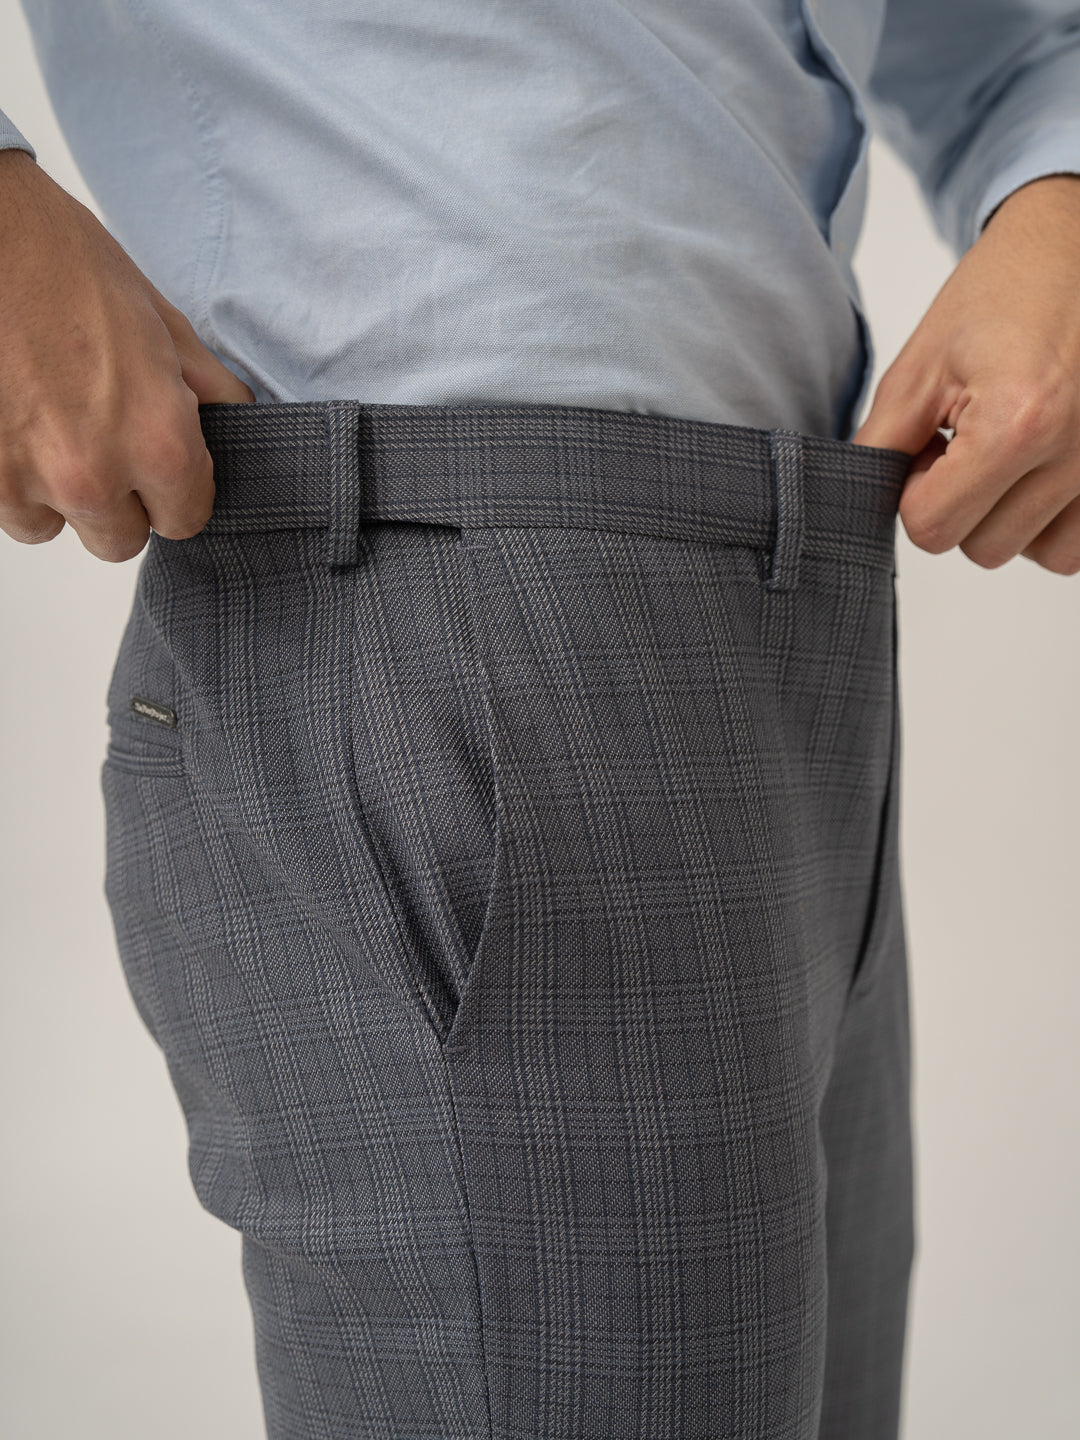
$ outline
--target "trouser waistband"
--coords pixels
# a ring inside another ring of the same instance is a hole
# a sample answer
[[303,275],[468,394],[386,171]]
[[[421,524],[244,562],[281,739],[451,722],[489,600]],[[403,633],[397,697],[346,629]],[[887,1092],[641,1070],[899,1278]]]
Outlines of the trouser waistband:
[[214,463],[215,509],[204,533],[325,527],[327,564],[355,564],[361,526],[374,521],[409,521],[467,528],[541,526],[613,529],[720,544],[751,545],[769,553],[769,588],[789,588],[797,582],[800,555],[811,554],[895,569],[895,524],[900,494],[911,458],[907,454],[783,429],[770,430],[588,407],[553,405],[408,405],[334,401],[202,405],[199,419]]

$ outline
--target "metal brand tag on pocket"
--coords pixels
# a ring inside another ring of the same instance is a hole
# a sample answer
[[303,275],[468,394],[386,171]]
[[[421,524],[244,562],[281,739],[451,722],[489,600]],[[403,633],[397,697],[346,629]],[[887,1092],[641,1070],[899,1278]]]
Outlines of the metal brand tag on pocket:
[[177,714],[169,708],[137,695],[130,698],[130,710],[144,717],[169,727],[175,727],[177,723]]

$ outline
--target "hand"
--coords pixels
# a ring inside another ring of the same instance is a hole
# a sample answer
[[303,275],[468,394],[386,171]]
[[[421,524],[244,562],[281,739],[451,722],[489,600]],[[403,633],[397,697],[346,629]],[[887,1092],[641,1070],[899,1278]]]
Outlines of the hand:
[[181,539],[197,534],[211,516],[214,495],[213,466],[199,422],[199,403],[255,401],[252,391],[203,344],[184,315],[160,294],[93,214],[54,182],[24,150],[0,151],[0,253],[4,258],[0,287],[0,528],[17,541],[35,543],[52,540],[68,522],[91,553],[107,561],[126,561],[144,548],[151,527],[166,538]]
[[[961,259],[903,349],[882,377],[869,412],[853,443],[898,449],[915,456],[900,499],[899,513],[909,538],[923,550],[938,554],[957,545],[978,565],[995,569],[1019,553],[1058,574],[1080,572],[1080,177],[1061,175],[1034,180],[1008,196]],[[940,426],[955,431],[950,441],[937,433]]]

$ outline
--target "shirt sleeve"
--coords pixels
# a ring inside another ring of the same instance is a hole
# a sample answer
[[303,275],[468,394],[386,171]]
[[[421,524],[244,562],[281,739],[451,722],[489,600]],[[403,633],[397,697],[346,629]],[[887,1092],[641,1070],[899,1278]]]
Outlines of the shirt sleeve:
[[874,127],[915,174],[939,232],[959,256],[974,242],[995,208],[1013,191],[1034,178],[1057,173],[1080,174],[1080,10],[1072,0],[887,0],[883,32],[865,101]]
[[29,141],[8,118],[4,113],[0,110],[0,150],[18,148],[26,151],[37,161],[36,151]]

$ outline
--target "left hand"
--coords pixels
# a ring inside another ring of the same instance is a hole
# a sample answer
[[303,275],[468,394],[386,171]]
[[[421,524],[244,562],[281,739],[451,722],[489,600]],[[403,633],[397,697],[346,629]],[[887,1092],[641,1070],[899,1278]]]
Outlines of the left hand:
[[[1007,196],[962,258],[877,387],[870,412],[853,438],[854,443],[895,449],[914,455],[898,509],[909,539],[926,551],[939,554],[958,544],[967,557],[984,568],[995,569],[1019,553],[1055,573],[1070,575],[1080,572],[1080,176],[1056,175],[1030,182]],[[950,441],[937,432],[941,426],[955,431]]]

